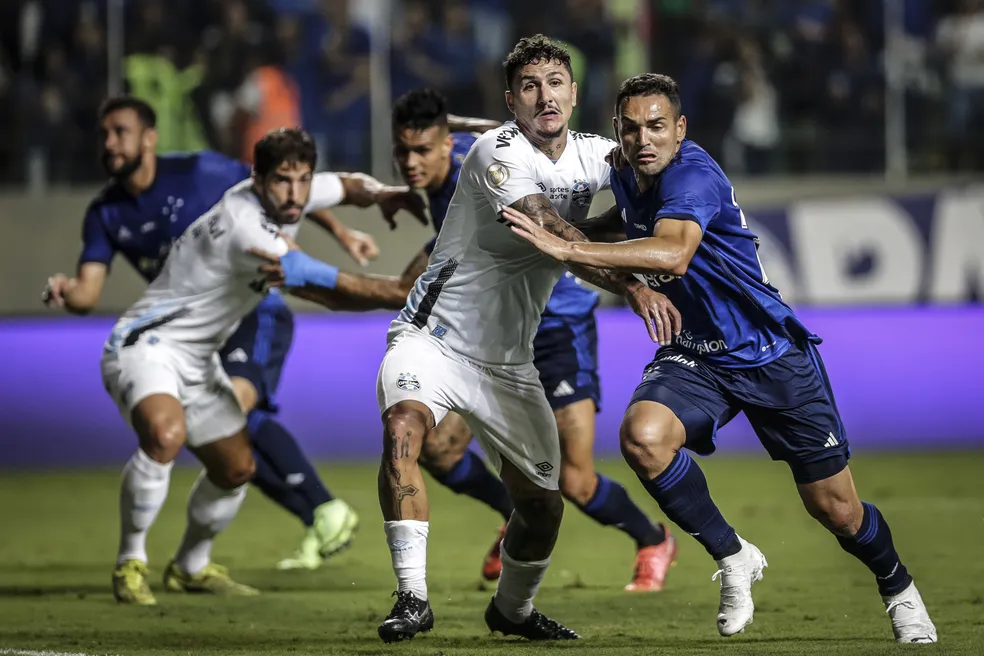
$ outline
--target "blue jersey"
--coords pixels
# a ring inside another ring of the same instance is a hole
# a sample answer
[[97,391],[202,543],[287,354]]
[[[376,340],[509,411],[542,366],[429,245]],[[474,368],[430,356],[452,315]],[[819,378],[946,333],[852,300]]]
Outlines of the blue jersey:
[[[599,302],[599,294],[583,286],[580,280],[566,271],[553,290],[542,316],[541,326],[562,323],[564,319],[581,318],[591,314]],[[453,143],[448,177],[439,190],[428,194],[431,214],[435,230],[440,231],[457,184],[462,162],[476,138],[473,134],[464,132],[452,133]],[[433,249],[436,242],[436,237],[425,246],[425,251],[429,254]]]
[[227,190],[250,175],[250,166],[210,151],[200,153],[158,156],[155,178],[151,186],[137,197],[132,196],[118,183],[110,183],[89,206],[83,223],[83,249],[78,263],[97,262],[109,266],[117,252],[121,253],[148,282],[156,278],[165,262],[173,241],[182,234],[189,225],[218,202]]
[[673,348],[711,364],[728,368],[763,366],[781,356],[793,341],[820,341],[795,316],[765,275],[757,253],[758,239],[749,229],[730,182],[716,162],[696,143],[685,139],[678,153],[647,192],[640,194],[631,168],[611,174],[612,187],[629,239],[652,236],[658,219],[665,218],[694,221],[702,228],[703,238],[684,276],[647,275],[646,280],[651,288],[666,295],[682,314],[683,332],[674,341]]

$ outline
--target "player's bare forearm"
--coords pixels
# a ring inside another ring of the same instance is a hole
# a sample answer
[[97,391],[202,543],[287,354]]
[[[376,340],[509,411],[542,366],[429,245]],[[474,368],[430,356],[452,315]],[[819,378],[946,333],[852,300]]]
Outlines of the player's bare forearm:
[[[568,242],[588,242],[585,234],[569,223],[560,216],[547,197],[541,194],[534,194],[523,197],[510,206],[524,214],[545,229]],[[641,286],[640,282],[632,276],[609,269],[581,265],[571,262],[563,262],[575,276],[617,295],[623,295]]]
[[460,116],[449,114],[447,117],[449,130],[453,132],[470,132],[483,133],[501,126],[500,122],[494,120]]
[[368,174],[360,173],[338,173],[344,188],[344,198],[341,204],[346,205],[352,205],[364,208],[377,204],[381,193],[389,187]]
[[404,288],[402,277],[366,274],[368,275],[354,274],[343,271],[339,273],[334,291],[350,301],[361,309],[402,309],[406,303],[409,290]]
[[620,271],[648,274],[665,274],[683,276],[702,238],[702,231],[699,225],[693,221],[674,219],[661,219],[657,224],[655,236],[610,244],[600,243],[570,243],[562,259],[565,263],[569,262],[596,267],[606,267]]

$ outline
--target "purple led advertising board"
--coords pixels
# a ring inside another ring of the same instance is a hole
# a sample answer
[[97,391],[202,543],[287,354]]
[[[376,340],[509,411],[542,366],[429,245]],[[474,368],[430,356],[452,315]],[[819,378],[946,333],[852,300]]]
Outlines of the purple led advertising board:
[[[806,324],[825,339],[821,349],[854,450],[984,447],[984,306],[970,305],[957,307],[813,308],[799,311]],[[113,318],[0,319],[0,337],[7,353],[0,384],[0,468],[123,464],[137,443],[102,387],[99,370],[100,349],[113,323]],[[296,335],[278,396],[282,419],[314,459],[372,459],[378,455],[381,432],[374,383],[384,350],[389,314],[352,315],[298,314]],[[624,309],[602,309],[598,318],[603,409],[598,416],[597,452],[612,455],[618,454],[617,432],[623,411],[654,349],[639,319]],[[760,448],[748,424],[740,416],[718,434],[721,453]]]

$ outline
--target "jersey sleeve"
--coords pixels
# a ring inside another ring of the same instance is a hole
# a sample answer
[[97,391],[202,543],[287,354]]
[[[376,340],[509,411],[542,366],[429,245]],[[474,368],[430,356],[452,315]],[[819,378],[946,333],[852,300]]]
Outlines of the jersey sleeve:
[[82,233],[82,250],[78,261],[79,265],[89,262],[101,263],[109,267],[116,253],[116,249],[103,223],[98,209],[90,206],[84,218]]
[[504,138],[510,133],[498,130],[488,132],[474,144],[462,166],[462,172],[474,187],[482,191],[490,204],[496,211],[515,202],[523,197],[543,193],[536,183],[534,165],[528,149],[516,142],[524,139],[517,131],[511,138]]
[[218,185],[226,189],[250,177],[252,168],[246,163],[206,149],[199,154],[199,168],[201,172],[218,183]]
[[248,271],[256,271],[263,262],[261,258],[250,253],[250,249],[258,249],[279,257],[285,254],[288,250],[288,246],[285,240],[280,236],[278,227],[268,222],[257,212],[250,212],[249,216],[238,217],[234,220],[224,222],[230,231],[230,257],[236,269]]
[[345,191],[340,176],[334,173],[324,172],[317,173],[313,176],[309,200],[303,211],[307,212],[332,208],[341,204],[345,197]]
[[612,150],[618,145],[615,141],[596,135],[582,133],[587,146],[588,157],[582,161],[586,172],[590,177],[589,184],[598,191],[610,188],[611,184],[610,172],[611,168],[605,159]]
[[666,171],[660,185],[661,206],[653,219],[668,218],[693,221],[699,224],[702,230],[706,232],[707,226],[720,214],[721,204],[720,192],[714,187],[713,181],[706,172],[696,167],[684,165]]

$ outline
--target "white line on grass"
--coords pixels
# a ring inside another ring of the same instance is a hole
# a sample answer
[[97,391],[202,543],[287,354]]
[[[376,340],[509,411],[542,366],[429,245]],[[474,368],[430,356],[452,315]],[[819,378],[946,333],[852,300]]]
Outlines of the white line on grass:
[[41,651],[31,650],[8,649],[0,649],[0,655],[21,656],[93,656],[95,655],[76,652]]

